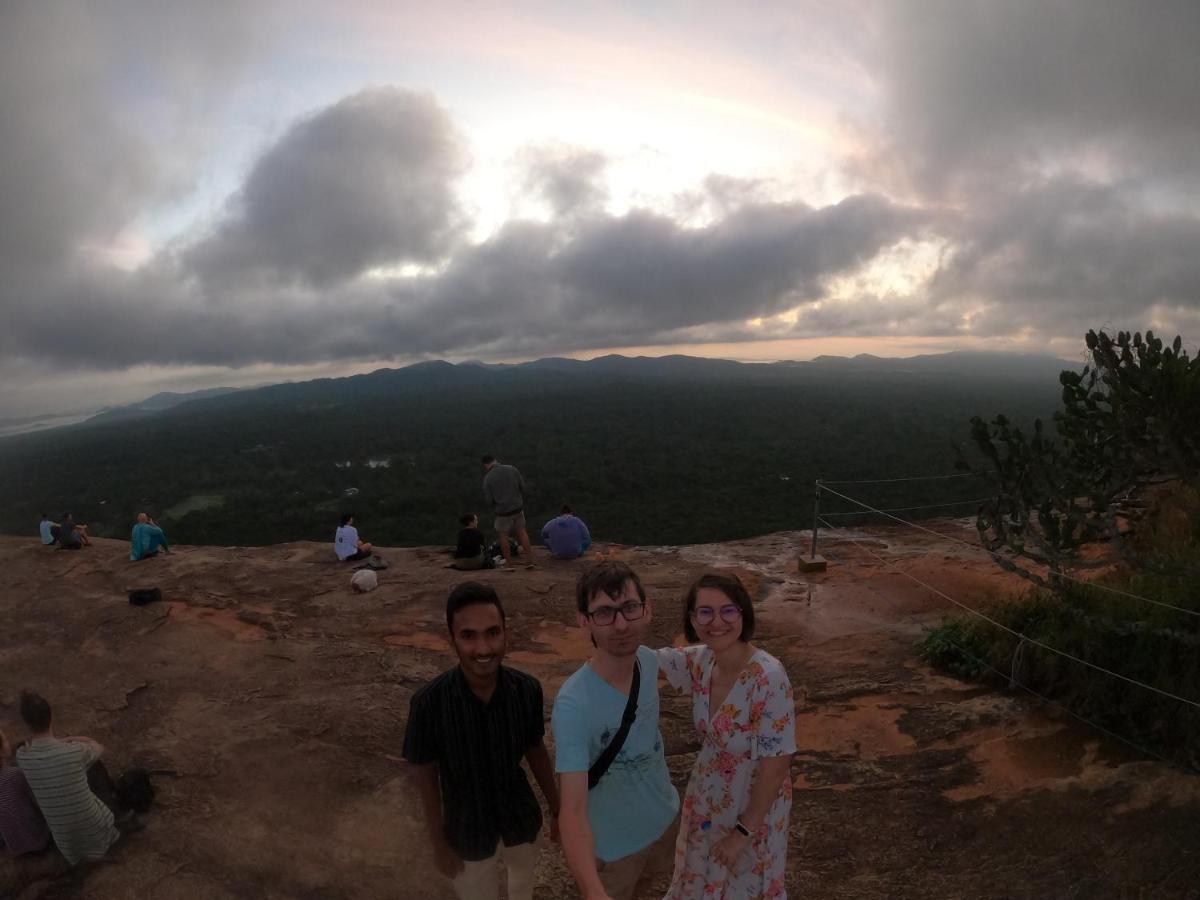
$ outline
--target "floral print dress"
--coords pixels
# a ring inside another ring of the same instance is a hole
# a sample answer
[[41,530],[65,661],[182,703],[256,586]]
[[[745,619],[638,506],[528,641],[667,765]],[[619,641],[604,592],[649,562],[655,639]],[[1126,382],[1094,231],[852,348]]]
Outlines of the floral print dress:
[[660,670],[674,688],[692,694],[694,724],[703,742],[683,799],[672,884],[664,900],[754,900],[786,897],[785,869],[792,790],[791,778],[785,779],[778,795],[738,865],[730,871],[711,857],[711,845],[731,831],[749,799],[759,758],[795,754],[795,712],[791,686],[781,662],[761,649],[755,651],[718,710],[711,710],[710,687],[715,658],[708,646],[693,646],[658,650]]

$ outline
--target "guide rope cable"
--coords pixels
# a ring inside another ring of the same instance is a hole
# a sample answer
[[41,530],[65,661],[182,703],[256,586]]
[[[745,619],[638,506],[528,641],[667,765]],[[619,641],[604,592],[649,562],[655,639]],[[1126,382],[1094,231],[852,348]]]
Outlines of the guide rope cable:
[[[941,634],[941,639],[948,643],[968,658],[1048,705],[1064,712],[1076,720],[1146,756],[1151,757],[1171,767],[1189,774],[1194,774],[1194,769],[1183,766],[1142,745],[1091,720],[1060,702],[1044,695],[1020,681],[1010,673],[1006,674],[985,660],[980,658],[957,642]],[[827,557],[842,565],[847,565],[848,561],[840,559],[837,555],[826,552]]]
[[[891,561],[871,551],[866,544],[850,535],[846,535],[847,539],[859,546],[869,555],[900,574],[969,613],[985,621],[1015,637],[1077,663],[1128,683],[1200,710],[1200,702],[1181,696],[1111,670],[1073,655],[1022,633],[1002,623],[954,598],[901,568]],[[832,524],[822,520],[827,528],[835,528]]]
[[984,477],[974,472],[938,475],[918,476],[878,479],[820,481],[821,485],[831,484],[838,485],[865,484],[876,484],[951,479],[971,477],[979,478]]
[[[817,482],[818,491],[824,491],[861,507],[865,510],[880,514],[899,523],[940,538],[960,544],[977,552],[985,553],[996,559],[1009,560],[1005,555],[954,536],[933,530],[894,515],[886,510],[879,509],[847,495],[826,487],[826,482]],[[1200,610],[1190,609],[1093,582],[1069,574],[1061,571],[1059,577],[1092,589],[1141,601],[1153,605],[1200,618]]]

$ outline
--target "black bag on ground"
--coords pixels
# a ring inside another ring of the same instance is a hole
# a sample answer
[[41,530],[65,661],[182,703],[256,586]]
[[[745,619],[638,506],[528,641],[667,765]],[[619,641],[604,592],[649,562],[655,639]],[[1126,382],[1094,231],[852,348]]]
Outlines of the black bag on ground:
[[128,599],[130,604],[137,606],[143,606],[153,602],[157,602],[162,600],[161,590],[156,587],[152,588],[130,589],[128,592]]
[[145,813],[151,808],[156,792],[147,769],[136,767],[128,770],[119,777],[116,783],[115,790],[118,804],[124,809],[140,813]]

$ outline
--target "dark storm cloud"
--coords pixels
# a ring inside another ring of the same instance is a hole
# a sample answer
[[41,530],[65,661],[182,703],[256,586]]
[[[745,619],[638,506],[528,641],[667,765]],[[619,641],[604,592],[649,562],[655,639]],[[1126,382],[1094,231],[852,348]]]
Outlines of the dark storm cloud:
[[454,192],[454,181],[464,168],[465,154],[453,123],[432,97],[392,88],[375,88],[356,93],[296,124],[259,159],[212,235],[185,252],[186,264],[206,282],[227,293],[249,283],[303,280],[324,287],[342,282],[373,266],[436,261],[450,248],[462,222]]
[[924,217],[873,195],[859,195],[818,210],[802,204],[756,204],[740,207],[707,228],[687,229],[662,216],[639,211],[619,219],[602,219],[590,224],[575,243],[565,249],[559,262],[563,283],[580,299],[580,313],[595,308],[602,317],[657,331],[700,324],[727,322],[778,313],[804,300],[823,296],[825,279],[858,267],[885,247],[918,230]]
[[[1170,3],[955,1],[880,5],[870,66],[879,90],[873,144],[855,169],[864,185],[847,199],[823,207],[788,201],[786,184],[714,175],[681,201],[677,215],[646,209],[606,213],[606,158],[586,149],[544,144],[519,155],[515,191],[542,200],[554,215],[549,222],[511,221],[480,243],[468,243],[456,192],[467,153],[449,117],[430,96],[387,87],[360,91],[297,122],[261,155],[207,230],[185,232],[134,273],[109,266],[80,249],[108,242],[139,216],[186,190],[200,173],[212,122],[264,28],[242,5],[112,4],[13,3],[0,6],[0,330],[0,357],[49,365],[120,369],[139,364],[303,363],[422,355],[518,355],[645,344],[830,335],[1077,335],[1090,326],[1199,321],[1200,160],[1200,4]],[[858,295],[846,296],[846,281],[900,241],[925,239],[943,248],[935,276],[906,296],[891,296],[867,279]],[[409,263],[423,265],[415,277],[380,279],[368,273]],[[746,325],[746,321],[798,308],[796,324]]]
[[[512,222],[483,243],[461,247],[444,270],[427,276],[392,280],[359,279],[331,293],[304,283],[232,285],[224,303],[211,304],[198,294],[206,289],[165,258],[134,273],[94,273],[57,282],[22,322],[17,340],[45,355],[117,369],[133,358],[143,362],[240,365],[256,362],[292,363],[430,353],[517,353],[540,348],[577,349],[659,341],[703,325],[715,333],[746,318],[767,315],[824,295],[827,280],[852,270],[884,248],[924,227],[924,216],[874,196],[860,196],[818,210],[799,204],[747,206],[704,228],[686,228],[662,216],[638,210],[620,217],[599,214],[576,224]],[[62,310],[71,309],[71,328],[63,329]]]
[[1117,327],[1144,328],[1160,306],[1200,311],[1200,221],[1195,216],[1149,210],[1133,189],[1062,178],[1046,182],[979,209],[965,225],[955,250],[931,284],[931,296],[944,300],[960,297],[987,298],[989,310],[976,325],[986,334],[1006,330],[1015,323],[1044,330],[1051,335],[1077,330],[1085,320],[1094,325],[1110,323]]
[[[239,71],[248,51],[262,37],[258,22],[236,4],[218,3],[210,5],[109,3],[103,5],[48,1],[0,4],[0,267],[7,283],[0,297],[2,308],[14,309],[22,291],[35,289],[53,268],[75,253],[81,242],[109,240],[150,204],[185,186],[190,158],[202,149],[203,125]],[[169,111],[146,100],[150,91],[171,93],[180,102]]]
[[607,197],[607,188],[602,179],[608,160],[600,153],[580,148],[557,145],[542,145],[528,148],[519,155],[517,162],[522,170],[520,182],[524,192],[545,202],[556,216],[564,216],[572,213],[595,211],[601,208]]
[[1200,290],[1200,269],[1191,250],[1200,234],[1200,103],[1195,87],[1200,81],[1200,4],[1170,0],[1149,4],[1108,0],[1058,0],[1048,3],[973,0],[918,3],[883,5],[876,74],[884,101],[881,132],[859,173],[867,184],[884,185],[929,207],[948,203],[958,214],[944,218],[945,262],[923,295],[931,316],[917,315],[909,324],[932,335],[940,328],[962,328],[971,334],[1010,335],[1031,329],[1044,338],[1071,336],[1105,323],[1144,329],[1153,316],[1176,330],[1194,324]]
[[1035,169],[1083,163],[1114,166],[1122,172],[1195,178],[1200,149],[1200,104],[1195,86],[1200,83],[1200,5],[1191,0],[1162,0],[1148,4],[1131,0],[1056,0],[1052,2],[989,0],[919,0],[913,3],[887,5],[881,34],[882,88],[887,99],[888,150],[902,155],[921,184],[939,186]]

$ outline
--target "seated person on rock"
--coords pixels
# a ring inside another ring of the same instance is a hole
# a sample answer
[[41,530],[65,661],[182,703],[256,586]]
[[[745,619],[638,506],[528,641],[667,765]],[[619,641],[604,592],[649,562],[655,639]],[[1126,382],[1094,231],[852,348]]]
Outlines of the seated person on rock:
[[[20,698],[20,713],[31,734],[29,740],[16,751],[16,759],[40,808],[56,846],[70,865],[102,859],[119,837],[115,814],[118,810],[114,786],[100,759],[104,748],[94,740],[84,737],[56,738],[53,733],[51,707],[45,699],[35,693],[23,691]],[[123,821],[133,824],[132,814],[127,814]]]
[[130,560],[135,561],[146,559],[157,555],[159,548],[169,555],[170,551],[164,532],[146,512],[138,513],[136,525],[132,528]]
[[339,560],[344,561],[353,561],[365,559],[370,557],[373,549],[371,544],[360,540],[358,532],[354,525],[354,513],[343,514],[340,520],[341,523],[335,534],[334,550]]
[[12,748],[5,734],[0,731],[0,845],[8,855],[17,856],[40,852],[50,845],[50,832],[22,770],[15,765],[12,756]]
[[39,527],[41,539],[43,544],[49,546],[58,542],[60,527],[58,523],[51,521],[48,515],[43,512]]
[[60,549],[77,550],[84,546],[91,545],[87,533],[87,525],[76,523],[70,513],[64,515],[59,528],[59,541]]
[[564,505],[559,516],[546,523],[542,530],[542,540],[554,557],[562,559],[573,559],[582,555],[591,545],[591,536],[585,523],[573,514],[569,506]]
[[486,551],[486,540],[479,526],[478,515],[467,513],[460,518],[460,523],[463,527],[458,534],[452,567],[461,570],[474,570],[490,568],[490,559]]

